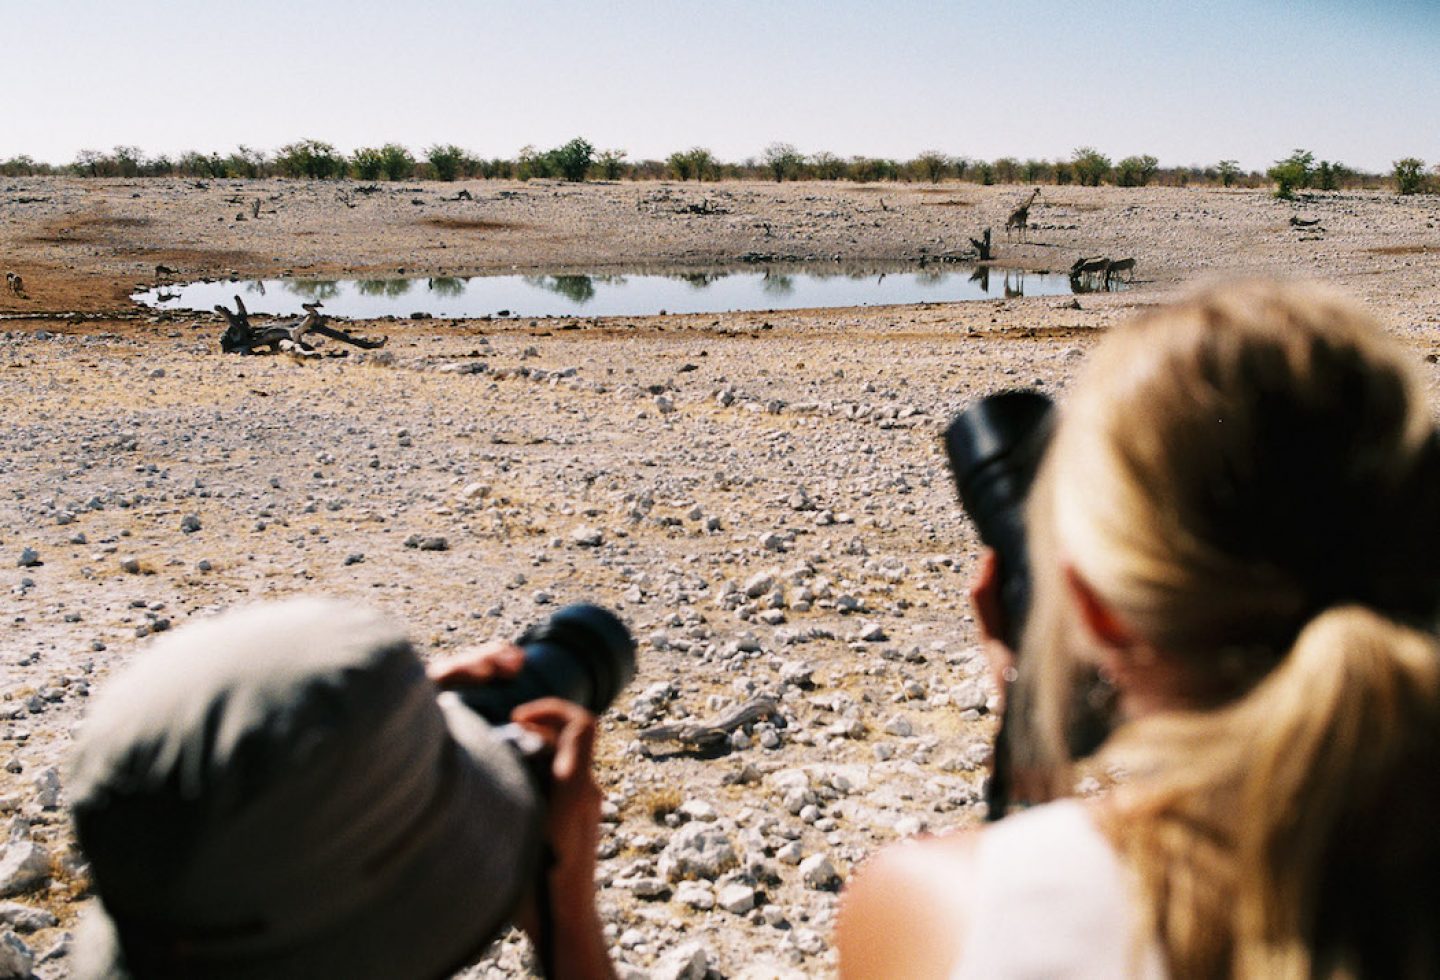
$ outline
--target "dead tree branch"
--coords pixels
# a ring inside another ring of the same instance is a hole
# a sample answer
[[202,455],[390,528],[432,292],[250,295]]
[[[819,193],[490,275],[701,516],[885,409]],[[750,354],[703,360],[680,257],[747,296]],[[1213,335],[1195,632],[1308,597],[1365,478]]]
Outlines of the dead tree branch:
[[382,347],[388,338],[371,339],[351,334],[328,325],[324,314],[319,312],[320,303],[301,304],[307,314],[298,320],[255,327],[251,325],[242,299],[238,294],[235,298],[236,311],[232,312],[222,305],[216,305],[215,310],[225,316],[228,325],[221,338],[221,350],[226,353],[252,354],[267,346],[272,353],[284,351],[297,353],[303,356],[318,356],[319,352],[303,338],[307,333],[315,333],[367,350]]

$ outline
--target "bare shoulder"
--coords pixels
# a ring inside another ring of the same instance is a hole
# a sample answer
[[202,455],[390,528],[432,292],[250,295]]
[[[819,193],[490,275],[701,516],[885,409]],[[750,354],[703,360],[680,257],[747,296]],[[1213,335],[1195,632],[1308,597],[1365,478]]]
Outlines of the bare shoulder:
[[847,980],[874,978],[942,978],[948,976],[959,954],[971,905],[977,832],[966,832],[905,842],[888,847],[863,864],[850,883],[842,900],[837,937],[841,976]]

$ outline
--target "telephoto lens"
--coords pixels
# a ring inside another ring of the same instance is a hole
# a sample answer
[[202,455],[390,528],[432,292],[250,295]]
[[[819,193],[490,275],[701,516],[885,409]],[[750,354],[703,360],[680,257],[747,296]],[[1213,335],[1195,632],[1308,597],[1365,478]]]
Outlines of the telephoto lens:
[[1029,609],[1030,583],[1024,512],[1025,502],[1048,443],[1053,423],[1053,402],[1043,394],[1032,390],[1012,390],[982,398],[957,416],[944,434],[945,447],[962,504],[972,519],[983,542],[995,552],[999,582],[999,600],[1005,619],[1003,640],[1015,650]]
[[557,697],[579,705],[597,715],[606,710],[621,690],[633,679],[636,670],[635,644],[626,626],[610,611],[588,603],[564,607],[543,623],[531,627],[516,641],[525,654],[523,669],[512,679],[494,684],[470,685],[456,690],[464,704],[494,725],[506,725],[515,706],[546,697]]

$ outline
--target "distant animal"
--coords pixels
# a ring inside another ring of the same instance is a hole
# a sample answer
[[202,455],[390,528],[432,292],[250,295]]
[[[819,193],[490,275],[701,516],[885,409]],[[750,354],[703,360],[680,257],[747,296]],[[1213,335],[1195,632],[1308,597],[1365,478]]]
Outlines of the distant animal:
[[1102,256],[1096,257],[1081,257],[1070,267],[1069,274],[1070,278],[1077,279],[1085,276],[1103,273],[1110,260]]
[[1312,227],[1319,224],[1321,220],[1320,218],[1307,219],[1296,216],[1290,216],[1289,223],[1295,227]]
[[1104,270],[1104,278],[1107,288],[1112,278],[1118,278],[1121,273],[1128,273],[1127,280],[1133,280],[1133,271],[1135,267],[1136,261],[1132,256],[1121,260],[1107,260]]
[[1028,228],[1028,219],[1030,208],[1041,193],[1040,188],[1035,188],[1029,200],[1011,212],[1006,222],[1006,229],[1008,233],[1018,227],[1023,242]]
[[23,279],[19,274],[12,272],[6,272],[6,278],[7,286],[14,295],[24,298],[25,294]]
[[163,264],[157,264],[155,268],[155,273],[157,277],[161,277],[173,275],[178,271]]

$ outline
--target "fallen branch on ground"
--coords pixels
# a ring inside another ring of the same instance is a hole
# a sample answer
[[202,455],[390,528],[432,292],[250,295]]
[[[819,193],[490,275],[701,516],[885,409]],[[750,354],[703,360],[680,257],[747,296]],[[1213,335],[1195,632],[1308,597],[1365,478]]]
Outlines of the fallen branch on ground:
[[388,338],[371,339],[357,336],[327,325],[325,316],[319,312],[320,303],[301,304],[306,316],[288,323],[279,323],[257,327],[251,325],[242,298],[235,295],[236,312],[232,312],[222,305],[216,305],[215,310],[226,317],[228,325],[221,339],[222,352],[249,354],[257,353],[259,348],[268,347],[272,353],[281,351],[292,352],[305,356],[318,356],[319,352],[303,338],[310,333],[322,335],[366,350],[382,347]]

